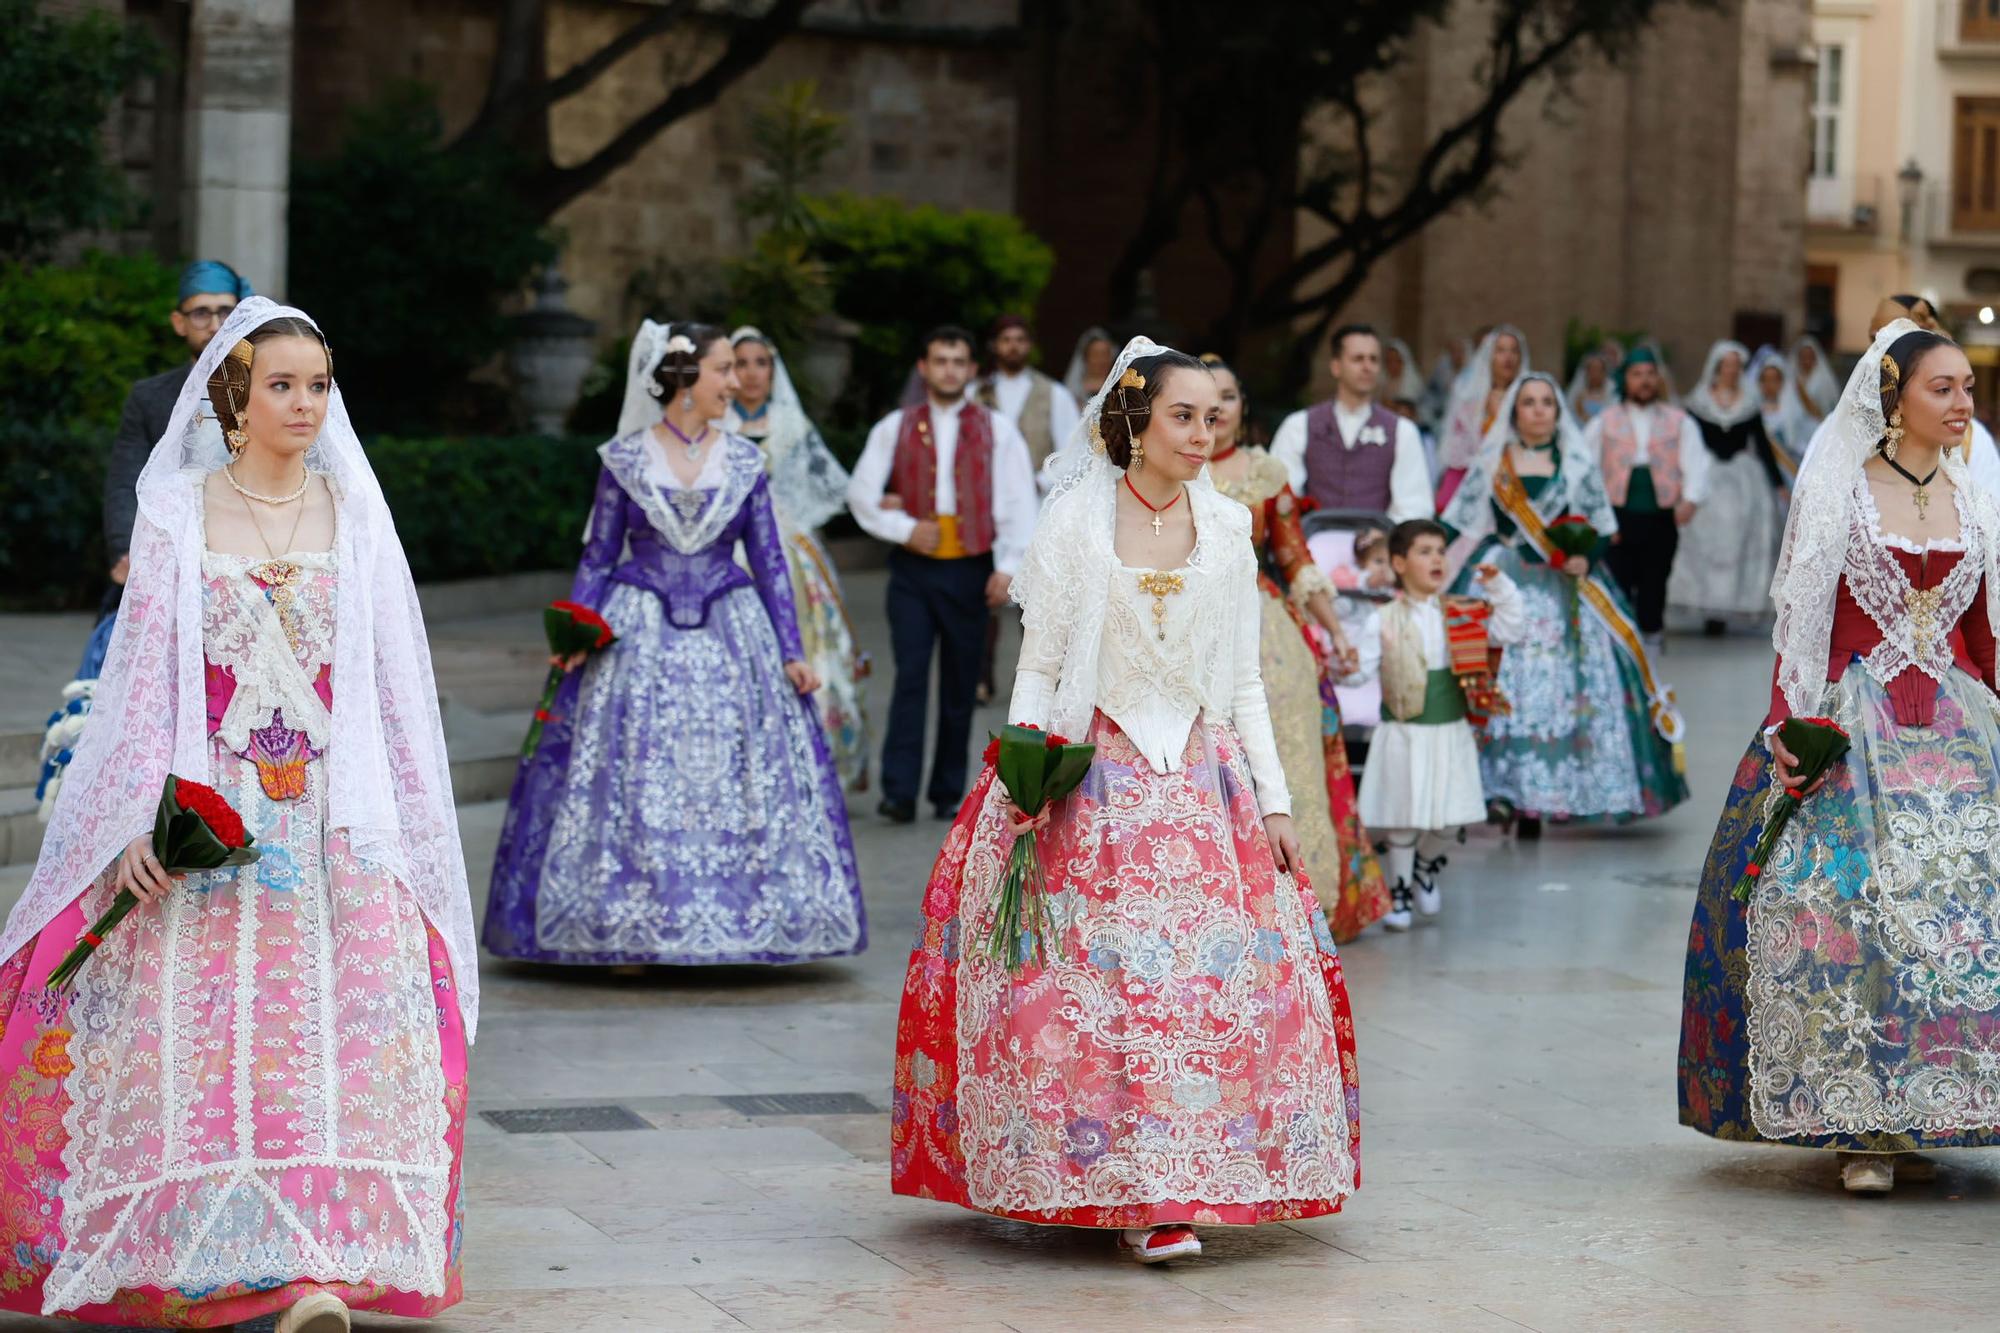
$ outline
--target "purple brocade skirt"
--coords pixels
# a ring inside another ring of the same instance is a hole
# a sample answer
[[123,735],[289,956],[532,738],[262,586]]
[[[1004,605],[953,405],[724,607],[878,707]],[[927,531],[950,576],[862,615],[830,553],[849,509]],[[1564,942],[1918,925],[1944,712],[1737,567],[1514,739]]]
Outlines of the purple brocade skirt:
[[620,583],[602,608],[619,641],[563,682],[537,752],[519,768],[502,828],[483,931],[484,946],[499,957],[567,964],[783,963],[859,953],[867,941],[855,850],[840,784],[819,719],[783,674],[782,654],[763,604],[752,587],[737,588],[712,603],[706,625],[686,630],[669,625],[655,594]]

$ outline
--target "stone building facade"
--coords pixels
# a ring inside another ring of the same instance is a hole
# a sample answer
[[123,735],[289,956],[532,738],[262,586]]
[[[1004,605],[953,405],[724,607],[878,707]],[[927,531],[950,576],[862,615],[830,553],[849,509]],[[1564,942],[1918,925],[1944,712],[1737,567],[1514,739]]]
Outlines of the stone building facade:
[[[1128,84],[1104,76],[1105,41],[1059,0],[822,0],[761,66],[556,215],[571,306],[613,337],[659,297],[710,283],[747,237],[736,206],[750,164],[749,122],[772,88],[813,78],[821,105],[845,118],[848,133],[818,187],[1016,213],[1057,250],[1056,275],[1038,313],[1048,360],[1058,366],[1083,326],[1143,312],[1164,331],[1207,328],[1227,279],[1195,224],[1162,251],[1150,274],[1150,311],[1112,310],[1107,280],[1147,159],[1130,147],[1146,129]],[[1489,202],[1463,205],[1385,259],[1345,314],[1393,327],[1428,360],[1451,338],[1498,319],[1522,324],[1542,365],[1557,361],[1568,320],[1653,331],[1685,367],[1718,335],[1789,336],[1801,322],[1811,0],[1739,0],[1713,9],[1671,8],[1619,67],[1587,61],[1566,101],[1531,92],[1508,115],[1513,159]],[[170,256],[213,253],[235,259],[265,291],[282,292],[288,164],[332,151],[349,111],[412,79],[436,88],[449,134],[469,122],[484,96],[495,39],[495,5],[476,0],[51,0],[113,8],[156,28],[174,59],[156,87],[134,91],[121,118],[122,157],[156,203],[148,233],[127,239]],[[558,161],[579,160],[681,77],[717,39],[713,28],[692,23],[629,54],[585,92],[560,104],[551,126]],[[1413,153],[1458,110],[1484,32],[1479,0],[1460,0],[1448,25],[1423,27],[1409,59],[1379,90],[1393,142]],[[548,0],[548,66],[563,69],[652,8],[651,0]],[[1272,270],[1319,237],[1310,218],[1271,226],[1258,262]]]
[[[1808,0],[1740,0],[1716,9],[1668,8],[1617,67],[1593,64],[1579,72],[1566,99],[1532,92],[1510,109],[1503,126],[1514,156],[1485,204],[1461,206],[1384,259],[1346,314],[1394,329],[1429,363],[1450,340],[1497,321],[1523,328],[1536,368],[1561,371],[1565,330],[1571,318],[1612,331],[1643,330],[1659,338],[1685,383],[1714,339],[1736,335],[1754,344],[1797,334],[1802,324],[1805,137],[1810,65]],[[1392,87],[1377,90],[1400,151],[1413,154],[1466,109],[1466,89],[1482,53],[1485,25],[1470,12],[1446,28],[1427,28]],[[1326,235],[1314,219],[1300,218],[1297,245],[1304,250]]]
[[1813,33],[1820,61],[1813,94],[1807,240],[1808,292],[1834,347],[1854,354],[1866,348],[1870,316],[1881,296],[1904,292],[1923,295],[1953,324],[1979,372],[1982,415],[1993,420],[1997,401],[1992,384],[2000,364],[2000,194],[2000,7],[1987,0],[1814,0]]

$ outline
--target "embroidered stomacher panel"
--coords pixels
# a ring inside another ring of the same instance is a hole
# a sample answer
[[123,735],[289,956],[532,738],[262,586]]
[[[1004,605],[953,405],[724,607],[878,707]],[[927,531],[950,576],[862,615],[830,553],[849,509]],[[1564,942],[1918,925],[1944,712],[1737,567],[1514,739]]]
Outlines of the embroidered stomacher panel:
[[1954,498],[1960,521],[1960,541],[1966,550],[1943,580],[1929,589],[1916,589],[1890,547],[1878,539],[1880,520],[1864,476],[1857,484],[1855,515],[1848,538],[1844,574],[1853,598],[1883,636],[1880,644],[1861,659],[1865,669],[1884,687],[1911,667],[1942,683],[1954,665],[1951,632],[1976,597],[1985,566],[1978,554],[1985,546],[1972,508],[1955,489]]

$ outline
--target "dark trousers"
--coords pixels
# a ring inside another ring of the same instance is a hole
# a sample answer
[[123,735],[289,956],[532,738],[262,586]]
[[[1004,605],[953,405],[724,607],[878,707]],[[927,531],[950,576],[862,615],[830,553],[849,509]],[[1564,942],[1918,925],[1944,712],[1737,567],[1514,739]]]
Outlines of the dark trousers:
[[1607,561],[1616,582],[1633,608],[1639,631],[1648,634],[1660,633],[1663,624],[1669,578],[1678,545],[1679,529],[1671,510],[1637,511],[1621,507],[1614,510],[1619,528],[1617,540],[1607,550]]
[[882,766],[882,793],[888,803],[915,804],[922,772],[933,648],[938,656],[939,726],[927,794],[934,806],[956,807],[965,792],[971,722],[983,662],[989,612],[984,594],[993,566],[990,555],[937,560],[900,549],[890,552],[887,601],[895,674]]

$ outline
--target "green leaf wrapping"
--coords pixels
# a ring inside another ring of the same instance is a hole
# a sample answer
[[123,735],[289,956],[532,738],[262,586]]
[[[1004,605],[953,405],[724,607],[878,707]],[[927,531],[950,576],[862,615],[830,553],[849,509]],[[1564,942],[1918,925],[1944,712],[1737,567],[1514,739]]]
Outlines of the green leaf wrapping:
[[[1851,748],[1851,739],[1837,728],[1811,719],[1786,718],[1777,729],[1782,745],[1798,759],[1799,793],[1809,788],[1847,755]],[[1732,896],[1743,903],[1750,900],[1756,879],[1761,876],[1780,836],[1804,799],[1788,792],[1777,799],[1742,875],[1732,889]]]
[[1033,728],[1009,724],[1002,730],[997,772],[1013,803],[1026,815],[1039,814],[1046,799],[1045,791],[1049,752],[1045,733]]
[[594,650],[598,645],[599,632],[595,628],[580,623],[564,611],[552,606],[544,609],[543,615],[545,632],[552,654],[565,657],[575,653]]

